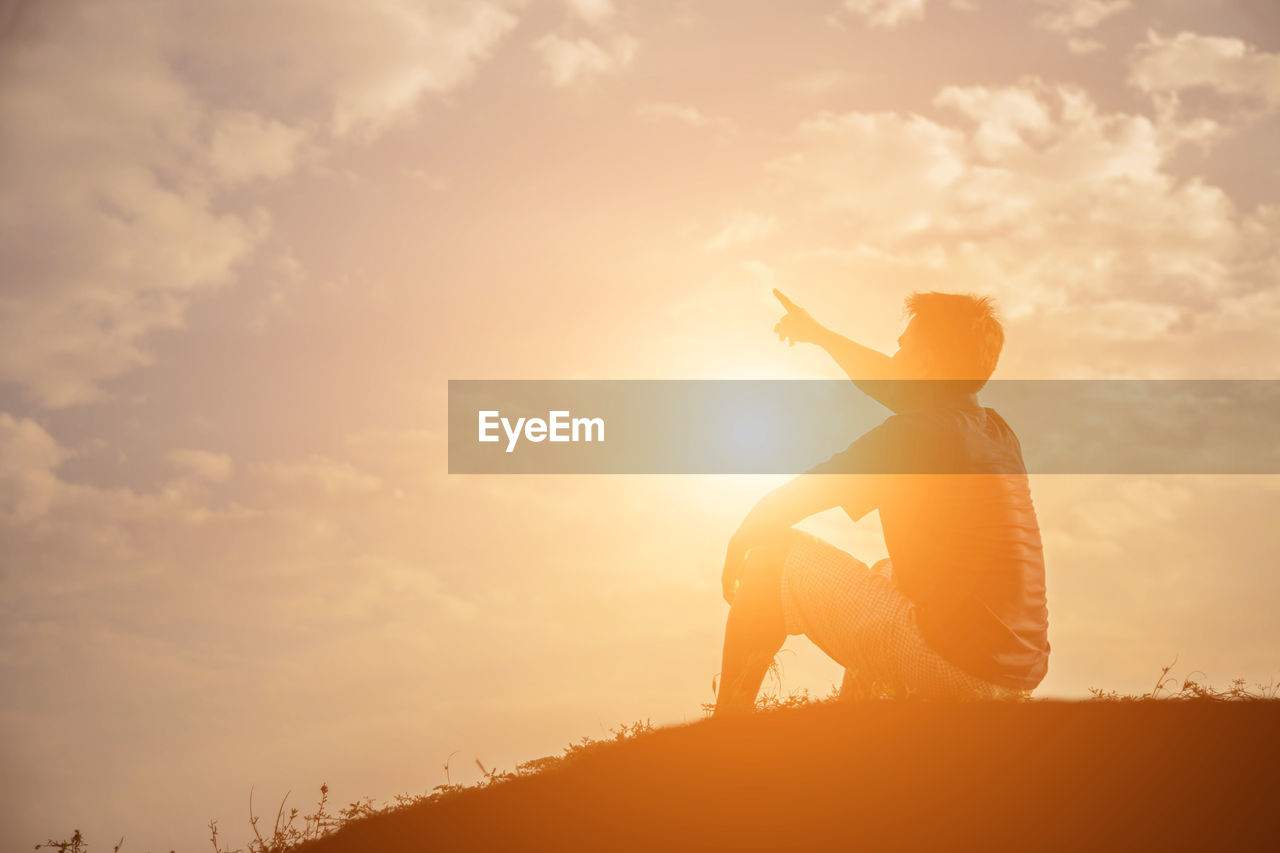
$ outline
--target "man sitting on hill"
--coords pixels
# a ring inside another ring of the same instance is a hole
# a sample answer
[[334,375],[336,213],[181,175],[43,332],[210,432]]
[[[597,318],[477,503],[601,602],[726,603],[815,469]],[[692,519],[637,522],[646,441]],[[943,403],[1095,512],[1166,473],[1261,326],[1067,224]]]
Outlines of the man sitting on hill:
[[[769,666],[789,634],[804,634],[847,670],[842,693],[913,695],[936,698],[1023,698],[1045,678],[1049,653],[1043,549],[1018,439],[996,411],[979,406],[976,394],[993,372],[1003,345],[1003,331],[990,299],[957,294],[915,293],[905,301],[909,321],[892,358],[833,333],[775,290],[787,312],[776,327],[780,339],[817,344],[827,351],[857,385],[895,413],[826,461],[765,496],[751,511],[729,542],[722,579],[724,597],[729,603],[716,715],[751,710]],[[792,525],[837,505],[855,521],[878,508],[889,558],[871,566]]]

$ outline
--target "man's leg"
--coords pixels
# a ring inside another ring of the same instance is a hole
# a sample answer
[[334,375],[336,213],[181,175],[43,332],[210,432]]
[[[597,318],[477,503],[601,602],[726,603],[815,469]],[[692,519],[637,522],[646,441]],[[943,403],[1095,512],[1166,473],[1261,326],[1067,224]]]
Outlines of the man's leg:
[[770,664],[786,640],[781,597],[781,573],[787,549],[770,547],[754,549],[747,560],[726,624],[720,681],[714,716],[751,711]]
[[[875,677],[874,673],[846,667],[839,691],[839,700],[852,701],[879,698],[883,696],[887,685]],[[869,571],[881,575],[892,580],[892,564],[890,558],[883,558],[869,567]],[[857,560],[851,571],[857,574],[857,568],[866,565]]]

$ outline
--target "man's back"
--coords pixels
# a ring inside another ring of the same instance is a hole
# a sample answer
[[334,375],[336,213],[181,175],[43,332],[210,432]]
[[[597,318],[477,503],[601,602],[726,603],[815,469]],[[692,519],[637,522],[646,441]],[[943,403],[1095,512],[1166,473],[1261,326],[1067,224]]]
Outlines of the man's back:
[[897,585],[915,604],[920,631],[929,645],[957,666],[995,684],[1020,689],[1034,688],[1046,674],[1049,651],[1043,548],[1017,437],[995,411],[980,407],[973,395],[961,395],[930,403],[896,414],[812,471],[816,473],[878,474],[877,503]]

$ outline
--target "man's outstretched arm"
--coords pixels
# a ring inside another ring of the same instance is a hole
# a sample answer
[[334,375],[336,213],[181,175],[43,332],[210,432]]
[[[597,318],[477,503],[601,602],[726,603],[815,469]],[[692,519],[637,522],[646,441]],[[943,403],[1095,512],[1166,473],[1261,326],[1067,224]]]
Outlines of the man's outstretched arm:
[[889,383],[892,360],[890,356],[860,344],[835,332],[816,321],[808,311],[796,305],[776,288],[772,292],[787,311],[774,328],[780,340],[788,340],[793,347],[795,343],[814,343],[826,351],[855,384],[866,394],[896,412],[898,408],[892,403]]
[[[747,553],[756,547],[765,547],[777,541],[795,524],[815,514],[843,504],[853,517],[860,517],[875,506],[868,489],[852,489],[848,476],[820,474],[803,474],[769,493],[753,507],[729,542],[722,579],[722,590],[726,601],[732,605],[736,586],[742,575]],[[866,491],[865,507],[853,508],[849,503],[851,496]]]

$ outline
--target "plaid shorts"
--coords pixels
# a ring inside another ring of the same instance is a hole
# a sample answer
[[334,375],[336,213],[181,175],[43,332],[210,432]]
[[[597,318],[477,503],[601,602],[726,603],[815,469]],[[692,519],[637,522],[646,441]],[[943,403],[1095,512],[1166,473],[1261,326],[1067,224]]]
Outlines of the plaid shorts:
[[847,670],[840,692],[841,699],[877,697],[889,692],[896,696],[912,695],[924,698],[1020,700],[1030,698],[1031,691],[1008,688],[987,682],[960,669],[927,646],[918,629],[914,603],[901,592],[893,579],[890,559],[879,560],[872,568],[820,538],[798,531],[784,561],[781,579],[781,596],[787,634],[803,634]]

